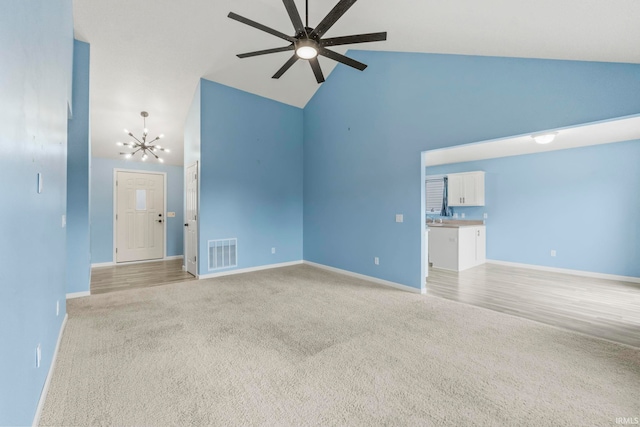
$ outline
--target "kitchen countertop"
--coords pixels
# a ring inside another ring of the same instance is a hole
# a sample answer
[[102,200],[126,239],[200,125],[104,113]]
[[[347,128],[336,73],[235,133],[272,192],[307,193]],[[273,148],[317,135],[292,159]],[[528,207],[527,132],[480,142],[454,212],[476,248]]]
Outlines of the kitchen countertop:
[[482,220],[443,220],[443,223],[437,222],[433,223],[429,221],[425,224],[429,227],[438,228],[457,228],[475,226],[485,225]]

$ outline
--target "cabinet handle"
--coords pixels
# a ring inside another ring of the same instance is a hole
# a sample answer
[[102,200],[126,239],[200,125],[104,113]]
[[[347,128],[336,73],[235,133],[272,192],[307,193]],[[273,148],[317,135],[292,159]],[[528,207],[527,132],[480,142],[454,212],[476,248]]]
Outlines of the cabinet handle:
[[465,202],[465,198],[463,196],[463,204]]

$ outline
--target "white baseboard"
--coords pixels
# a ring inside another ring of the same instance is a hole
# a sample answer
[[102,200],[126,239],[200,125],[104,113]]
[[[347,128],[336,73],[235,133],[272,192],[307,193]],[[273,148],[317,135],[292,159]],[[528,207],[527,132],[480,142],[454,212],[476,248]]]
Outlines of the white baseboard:
[[37,408],[32,425],[36,427],[38,426],[45,401],[47,396],[48,390],[54,370],[61,341],[68,317],[66,313],[65,314],[59,333],[55,349],[54,350],[51,363],[49,369],[40,397]]
[[127,265],[147,263],[153,262],[166,261],[172,260],[183,259],[183,255],[176,256],[169,256],[164,258],[148,260],[139,261],[123,262],[125,263],[108,262],[91,264],[91,268],[107,267],[111,266],[120,265]]
[[284,267],[303,264],[302,260],[297,261],[289,262],[275,264],[271,264],[260,266],[241,269],[231,270],[221,272],[202,275],[197,276],[198,279],[206,279],[225,276],[245,273]]
[[323,269],[337,273],[369,281],[386,286],[414,293],[418,293],[425,294],[427,289],[420,289],[374,277],[352,272],[347,270],[340,269],[333,267],[304,260],[304,264]]
[[621,281],[635,283],[640,283],[640,277],[625,276],[601,273],[577,270],[536,265],[503,261],[486,259],[486,263],[492,264],[537,270],[573,275],[587,277],[602,279]]
[[91,268],[107,267],[115,265],[115,263],[113,262],[106,262],[102,263],[95,263],[91,264]]
[[84,291],[82,292],[68,293],[66,294],[66,298],[67,300],[77,298],[83,297],[90,296],[90,291]]

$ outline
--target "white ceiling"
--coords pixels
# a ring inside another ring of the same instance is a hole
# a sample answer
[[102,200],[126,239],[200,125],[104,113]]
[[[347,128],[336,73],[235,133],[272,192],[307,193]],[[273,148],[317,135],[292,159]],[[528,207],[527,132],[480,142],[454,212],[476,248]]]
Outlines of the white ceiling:
[[616,119],[591,123],[582,125],[540,132],[536,132],[536,135],[554,131],[558,133],[552,143],[542,145],[535,142],[530,134],[517,136],[447,148],[428,151],[424,153],[426,166],[432,166],[520,155],[537,153],[611,143],[635,140],[640,139],[640,115],[636,115]]
[[[172,153],[166,156],[167,163],[182,164],[183,124],[198,81],[201,77],[302,108],[319,88],[307,63],[299,60],[279,81],[270,78],[291,54],[287,52],[244,59],[237,58],[234,54],[287,45],[282,40],[227,18],[227,14],[231,11],[286,33],[294,34],[282,0],[74,0],[75,38],[91,43],[91,132],[93,156],[116,157],[118,150],[114,143],[123,138],[122,128],[128,128],[138,135],[142,129],[141,110],[151,113],[146,123],[152,134],[165,133],[163,145],[172,148]],[[381,31],[388,31],[388,41],[352,46],[358,49],[580,60],[640,63],[640,24],[640,0],[361,0],[352,7],[327,34],[327,37]],[[310,0],[310,26],[317,24],[338,0]],[[333,61],[320,58],[323,70],[327,77],[335,65]],[[304,1],[296,0],[297,7],[303,13]],[[344,53],[348,45],[334,50]]]

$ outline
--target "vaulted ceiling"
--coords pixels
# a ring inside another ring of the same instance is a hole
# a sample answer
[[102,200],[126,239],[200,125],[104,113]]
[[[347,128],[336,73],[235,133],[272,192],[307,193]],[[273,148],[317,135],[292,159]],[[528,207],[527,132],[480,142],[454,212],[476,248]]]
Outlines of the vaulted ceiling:
[[[163,145],[173,149],[166,163],[182,164],[183,127],[192,96],[201,77],[302,108],[319,87],[306,61],[299,61],[279,80],[270,78],[290,56],[290,52],[240,59],[235,54],[287,45],[281,39],[226,18],[231,11],[291,35],[295,32],[281,0],[74,0],[75,38],[91,43],[91,133],[93,156],[117,157],[116,141],[123,139],[122,128],[138,133],[142,131],[141,110],[149,111],[147,126],[153,134],[165,133]],[[360,0],[328,31],[327,37],[383,31],[388,31],[388,41],[353,45],[356,49],[598,61],[640,63],[640,1],[632,0]],[[338,0],[309,0],[309,23],[313,28],[329,11]],[[320,57],[321,66],[328,81],[335,62]],[[298,10],[304,15],[305,1],[296,0]],[[344,54],[348,46],[333,48]]]

